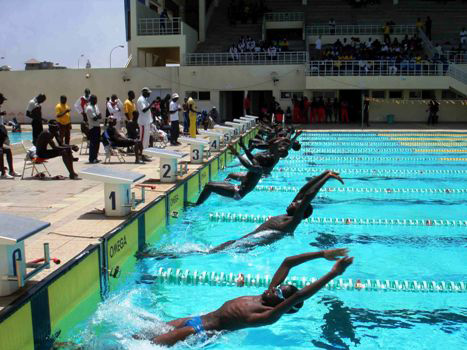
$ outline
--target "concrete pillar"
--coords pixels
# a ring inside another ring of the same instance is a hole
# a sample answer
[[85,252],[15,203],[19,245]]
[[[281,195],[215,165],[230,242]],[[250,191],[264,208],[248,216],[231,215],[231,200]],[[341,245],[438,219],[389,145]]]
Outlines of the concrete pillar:
[[205,0],[199,0],[199,9],[198,7],[199,15],[199,40],[200,42],[204,42],[206,38],[206,4]]

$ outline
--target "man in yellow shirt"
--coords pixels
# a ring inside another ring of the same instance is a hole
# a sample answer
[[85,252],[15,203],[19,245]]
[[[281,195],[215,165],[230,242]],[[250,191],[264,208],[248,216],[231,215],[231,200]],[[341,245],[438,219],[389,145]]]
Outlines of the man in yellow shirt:
[[197,107],[195,102],[193,98],[193,93],[192,93],[187,102],[189,113],[189,123],[190,121],[189,131],[190,137],[195,138],[196,138],[197,126]]
[[56,105],[55,109],[56,115],[57,120],[59,125],[59,139],[62,145],[64,144],[69,145],[70,143],[70,136],[72,125],[71,127],[70,108],[66,103],[68,101],[66,96],[62,95],[60,98],[60,103]]
[[135,95],[134,91],[130,90],[128,93],[128,98],[124,103],[124,108],[125,118],[126,116],[125,124],[127,124],[134,119],[134,114],[136,110],[136,106],[134,102],[132,101],[135,99]]

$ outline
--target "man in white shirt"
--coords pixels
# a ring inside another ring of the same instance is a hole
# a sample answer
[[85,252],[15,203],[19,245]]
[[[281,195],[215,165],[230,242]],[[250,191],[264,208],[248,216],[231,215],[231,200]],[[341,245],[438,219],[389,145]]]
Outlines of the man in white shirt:
[[315,49],[319,51],[321,51],[322,47],[321,39],[321,35],[319,36],[318,37],[315,42]]
[[123,104],[120,99],[118,99],[117,95],[113,94],[110,100],[107,104],[107,108],[112,116],[116,119],[116,128],[119,132],[122,129],[123,125],[124,117],[123,108]]
[[85,110],[89,103],[90,93],[90,89],[86,88],[84,91],[84,96],[82,96],[75,102],[74,107],[76,111],[77,112],[81,115],[83,116],[83,121],[87,123],[87,118]]
[[31,126],[32,124],[32,135],[33,133],[32,140],[33,144],[36,145],[37,138],[43,130],[43,121],[47,121],[42,118],[41,104],[46,100],[46,96],[43,94],[39,94],[34,98],[29,101],[26,112],[26,116],[32,119]]
[[138,123],[140,131],[140,140],[142,143],[144,149],[149,147],[150,127],[152,120],[151,108],[155,103],[155,99],[150,103],[148,100],[149,96],[150,98],[151,90],[146,87],[141,90],[141,95],[137,101],[137,108],[139,115],[138,119]]
[[85,111],[86,116],[89,127],[89,163],[94,164],[99,162],[98,157],[100,142],[100,138],[101,132],[100,125],[102,117],[97,104],[97,98],[94,94],[89,97],[89,104],[86,106]]
[[169,109],[171,125],[171,145],[181,145],[178,141],[179,133],[179,111],[181,111],[181,107],[178,103],[179,96],[176,92],[172,96],[172,101],[170,102]]
[[467,44],[467,31],[465,27],[463,27],[461,32],[460,33],[460,41],[462,46],[465,46],[463,45]]

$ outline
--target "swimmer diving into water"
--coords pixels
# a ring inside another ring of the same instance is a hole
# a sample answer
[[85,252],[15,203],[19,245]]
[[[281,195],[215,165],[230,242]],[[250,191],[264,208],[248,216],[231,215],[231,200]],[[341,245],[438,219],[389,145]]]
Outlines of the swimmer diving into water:
[[316,196],[329,179],[335,178],[343,184],[345,184],[338,173],[327,170],[321,174],[312,178],[302,187],[288,207],[285,214],[272,217],[258,227],[252,232],[236,240],[230,240],[207,251],[190,251],[176,254],[153,251],[140,252],[136,253],[138,258],[147,258],[154,257],[158,259],[169,258],[177,258],[181,256],[195,253],[212,254],[232,248],[240,249],[248,251],[258,246],[268,245],[277,241],[287,236],[292,236],[294,232],[303,219],[310,217],[314,211],[311,202]]
[[[333,279],[345,272],[346,268],[353,263],[353,257],[347,257],[348,249],[335,249],[297,255],[286,258],[274,275],[268,289],[260,295],[240,297],[226,302],[218,309],[205,315],[178,319],[168,322],[174,329],[164,334],[151,338],[152,343],[170,346],[184,340],[191,335],[197,334],[208,335],[216,331],[233,331],[246,328],[265,326],[275,323],[285,314],[295,313],[303,306],[303,302],[311,297]],[[331,261],[337,261],[329,272],[313,283],[299,290],[293,285],[282,285],[292,268],[318,258],[324,258]],[[141,335],[135,335],[134,338],[141,339]]]

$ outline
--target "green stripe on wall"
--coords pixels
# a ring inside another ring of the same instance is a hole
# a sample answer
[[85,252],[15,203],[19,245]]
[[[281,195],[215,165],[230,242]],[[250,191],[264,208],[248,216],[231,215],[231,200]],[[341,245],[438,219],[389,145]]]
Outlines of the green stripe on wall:
[[28,302],[5,320],[0,323],[0,350],[34,350],[34,346],[33,339],[34,339],[33,332],[32,319],[31,306],[30,302]]

